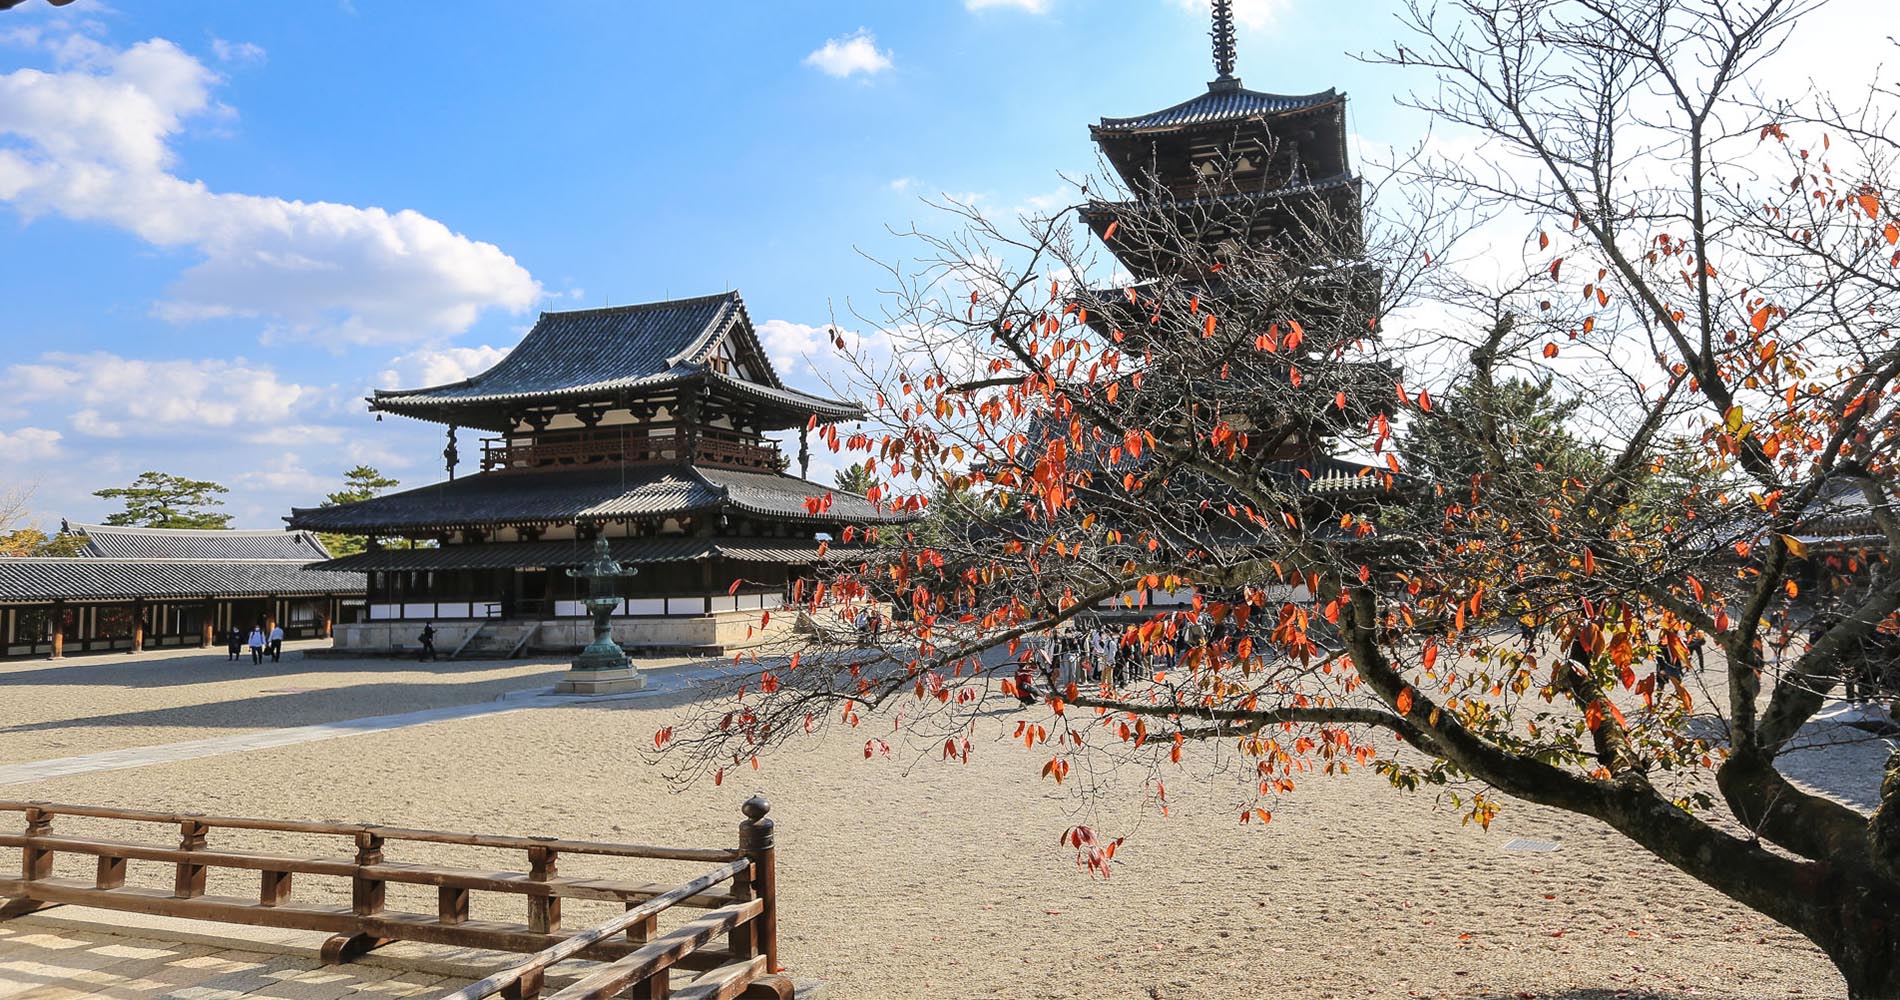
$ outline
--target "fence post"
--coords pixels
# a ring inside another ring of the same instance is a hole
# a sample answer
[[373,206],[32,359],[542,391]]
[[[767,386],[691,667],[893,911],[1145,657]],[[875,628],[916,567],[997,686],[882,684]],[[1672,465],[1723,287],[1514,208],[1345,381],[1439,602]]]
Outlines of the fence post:
[[[49,878],[52,874],[54,855],[52,851],[29,846],[22,851],[22,878],[26,881]],[[44,837],[52,835],[52,812],[36,807],[29,807],[24,811],[27,824],[25,831],[26,837]]]
[[761,794],[756,794],[743,803],[742,811],[747,818],[740,824],[740,846],[751,862],[750,877],[746,886],[748,898],[757,898],[763,901],[763,911],[751,925],[751,949],[741,955],[735,940],[734,957],[745,957],[763,953],[767,958],[766,970],[769,975],[779,971],[778,954],[775,869],[775,821],[768,817],[771,803]]
[[[536,893],[528,896],[528,923],[530,931],[541,934],[548,934],[559,930],[561,918],[561,898],[553,895],[550,888],[546,893]],[[557,874],[557,852],[547,847],[535,846],[528,849],[530,867],[529,877],[532,882],[547,883]]]
[[[207,865],[180,861],[176,866],[174,896],[180,898],[197,898],[205,893]],[[187,819],[181,822],[181,837],[178,849],[182,851],[195,851],[205,849],[209,827],[199,821]]]
[[358,916],[368,916],[380,913],[384,908],[386,882],[368,878],[360,872],[362,866],[379,865],[383,862],[384,837],[364,829],[355,835],[357,848],[355,863],[359,869],[352,878],[352,913]]

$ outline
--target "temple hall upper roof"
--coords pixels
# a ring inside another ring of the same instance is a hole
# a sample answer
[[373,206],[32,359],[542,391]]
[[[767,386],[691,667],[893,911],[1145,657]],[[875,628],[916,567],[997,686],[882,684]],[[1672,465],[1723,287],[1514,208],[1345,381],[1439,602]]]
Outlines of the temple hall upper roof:
[[377,390],[369,400],[371,408],[447,423],[505,429],[506,413],[526,407],[586,403],[667,388],[701,379],[759,405],[785,410],[784,420],[802,423],[813,413],[823,422],[862,416],[862,408],[853,403],[816,396],[786,386],[773,369],[757,339],[738,292],[730,291],[707,296],[597,309],[542,313],[526,338],[490,369],[461,381],[416,389]]

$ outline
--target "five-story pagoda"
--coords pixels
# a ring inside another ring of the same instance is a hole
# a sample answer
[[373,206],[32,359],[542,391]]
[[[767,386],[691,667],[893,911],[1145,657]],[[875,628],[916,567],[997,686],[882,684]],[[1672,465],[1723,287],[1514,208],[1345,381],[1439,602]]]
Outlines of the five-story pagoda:
[[[762,613],[782,605],[792,582],[826,556],[847,525],[869,526],[900,519],[864,498],[795,478],[768,432],[799,429],[801,474],[807,471],[809,429],[863,416],[860,406],[789,389],[772,369],[737,293],[592,310],[544,313],[523,341],[493,368],[460,382],[417,389],[376,391],[370,409],[448,425],[449,480],[348,505],[295,509],[288,520],[294,528],[368,536],[370,550],[319,565],[368,574],[369,622],[337,628],[339,649],[383,650],[411,645],[425,620],[436,624],[438,646],[488,652],[581,648],[591,633],[579,585],[565,570],[591,559],[594,539],[607,539],[613,559],[639,569],[618,583],[623,601],[613,617],[613,637],[624,646],[722,650],[757,644],[790,623],[785,614],[761,628]],[[483,430],[480,473],[455,479],[457,429]]]

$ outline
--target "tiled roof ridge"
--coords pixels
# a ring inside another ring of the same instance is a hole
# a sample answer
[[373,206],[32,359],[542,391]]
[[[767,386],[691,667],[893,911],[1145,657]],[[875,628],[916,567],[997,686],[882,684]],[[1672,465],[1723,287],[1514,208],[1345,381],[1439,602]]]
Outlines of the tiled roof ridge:
[[702,295],[629,304],[569,310],[541,310],[538,315],[542,317],[590,314],[607,314],[642,311],[699,304],[725,298],[740,298],[738,289],[729,289],[724,291]]
[[[1164,108],[1148,113],[1117,118],[1103,117],[1092,129],[1106,131],[1134,130],[1175,125],[1206,125],[1262,115],[1271,115],[1321,108],[1339,100],[1346,96],[1334,88],[1303,95],[1280,94],[1241,88],[1235,80],[1233,86],[1210,86],[1206,92]],[[1249,104],[1256,106],[1237,108],[1221,106],[1190,116],[1185,113],[1201,103],[1220,105]]]
[[[90,565],[109,563],[152,565],[304,565],[312,561],[308,558],[260,558],[244,557],[226,558],[196,557],[96,556],[0,556],[7,563],[73,564]],[[303,534],[301,530],[290,533]]]
[[172,528],[148,526],[125,526],[83,523],[67,519],[65,523],[67,532],[73,534],[106,534],[115,533],[169,536],[173,537],[198,536],[217,538],[242,537],[276,537],[307,534],[303,531],[283,529]]

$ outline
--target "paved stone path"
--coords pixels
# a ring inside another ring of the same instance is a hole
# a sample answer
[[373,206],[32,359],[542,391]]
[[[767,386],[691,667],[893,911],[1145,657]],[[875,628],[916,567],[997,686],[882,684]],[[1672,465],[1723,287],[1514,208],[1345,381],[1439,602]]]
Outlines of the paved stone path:
[[469,982],[427,973],[355,964],[325,968],[316,958],[132,936],[26,925],[0,925],[0,1000],[62,1000],[90,997],[165,1000],[234,1000],[241,997],[272,997],[287,1000],[383,1000],[427,994],[440,996]]
[[648,687],[642,691],[615,696],[593,697],[552,694],[549,689],[518,691],[488,702],[244,733],[11,764],[0,765],[0,786],[102,771],[181,761],[249,750],[272,748],[527,709],[593,704],[666,695],[719,674],[719,666],[697,666],[647,672]]

